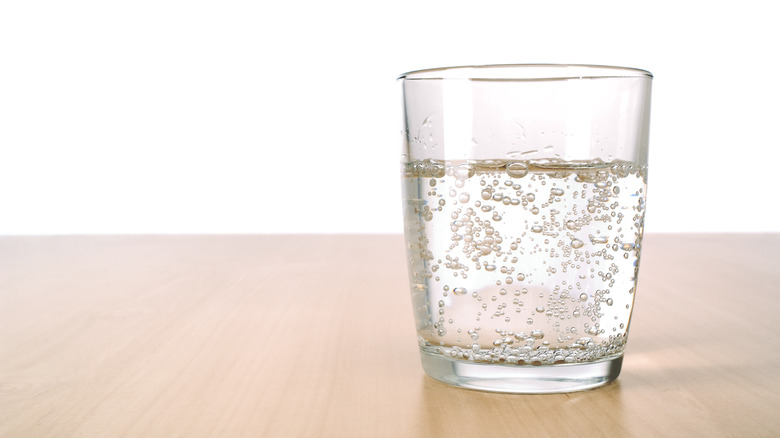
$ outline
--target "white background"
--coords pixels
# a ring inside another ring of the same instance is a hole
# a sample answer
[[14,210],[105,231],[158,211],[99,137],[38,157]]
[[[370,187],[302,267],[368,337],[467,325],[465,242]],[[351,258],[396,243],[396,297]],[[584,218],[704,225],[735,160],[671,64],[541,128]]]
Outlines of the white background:
[[655,73],[651,127],[650,182],[646,228],[648,232],[726,231],[780,231],[777,212],[780,153],[780,81],[778,55],[780,20],[770,2],[662,2],[538,1],[287,1],[8,1],[0,5],[0,234],[155,233],[402,232],[399,175],[401,93],[394,77],[408,70],[442,66],[495,63],[585,63],[640,67]]

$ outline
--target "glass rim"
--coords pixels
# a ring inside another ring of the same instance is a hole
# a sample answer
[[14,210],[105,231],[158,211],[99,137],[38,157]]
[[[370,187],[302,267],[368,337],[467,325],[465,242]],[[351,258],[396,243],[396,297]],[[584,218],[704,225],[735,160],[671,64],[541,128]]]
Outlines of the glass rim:
[[492,81],[544,81],[584,79],[625,78],[644,78],[653,79],[653,75],[649,71],[637,68],[613,66],[582,64],[492,64],[490,65],[476,65],[447,67],[423,69],[406,72],[398,76],[396,80],[448,80],[452,79],[461,80]]

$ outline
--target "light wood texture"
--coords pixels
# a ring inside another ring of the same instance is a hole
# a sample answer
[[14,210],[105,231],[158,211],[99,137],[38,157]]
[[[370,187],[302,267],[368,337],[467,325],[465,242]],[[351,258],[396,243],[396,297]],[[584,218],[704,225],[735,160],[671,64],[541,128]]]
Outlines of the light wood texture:
[[0,237],[0,437],[15,437],[388,436],[584,436],[780,436],[780,235],[647,235],[645,241],[637,299],[622,375],[615,384],[591,391],[553,395],[492,394],[453,388],[425,377],[419,362],[408,291],[403,242],[400,236],[194,236]]

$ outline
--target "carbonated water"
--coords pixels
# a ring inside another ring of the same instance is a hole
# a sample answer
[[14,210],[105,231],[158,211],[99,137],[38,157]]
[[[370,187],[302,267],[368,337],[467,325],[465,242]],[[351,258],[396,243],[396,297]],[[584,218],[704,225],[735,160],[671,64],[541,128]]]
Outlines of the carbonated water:
[[420,346],[425,352],[468,361],[525,365],[542,365],[591,362],[617,357],[623,353],[632,308],[641,247],[646,189],[646,167],[629,162],[543,160],[419,161],[403,164],[405,230],[412,297]]

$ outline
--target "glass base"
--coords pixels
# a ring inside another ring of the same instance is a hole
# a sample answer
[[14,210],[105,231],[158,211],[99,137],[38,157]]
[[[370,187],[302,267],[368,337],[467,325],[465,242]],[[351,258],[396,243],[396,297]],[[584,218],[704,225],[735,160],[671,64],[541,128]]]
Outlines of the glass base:
[[539,394],[544,393],[559,393],[581,391],[605,385],[615,380],[618,376],[622,367],[623,356],[590,363],[566,364],[542,366],[524,365],[512,365],[470,362],[421,351],[422,364],[426,374],[434,379],[450,385],[471,389],[494,392]]

